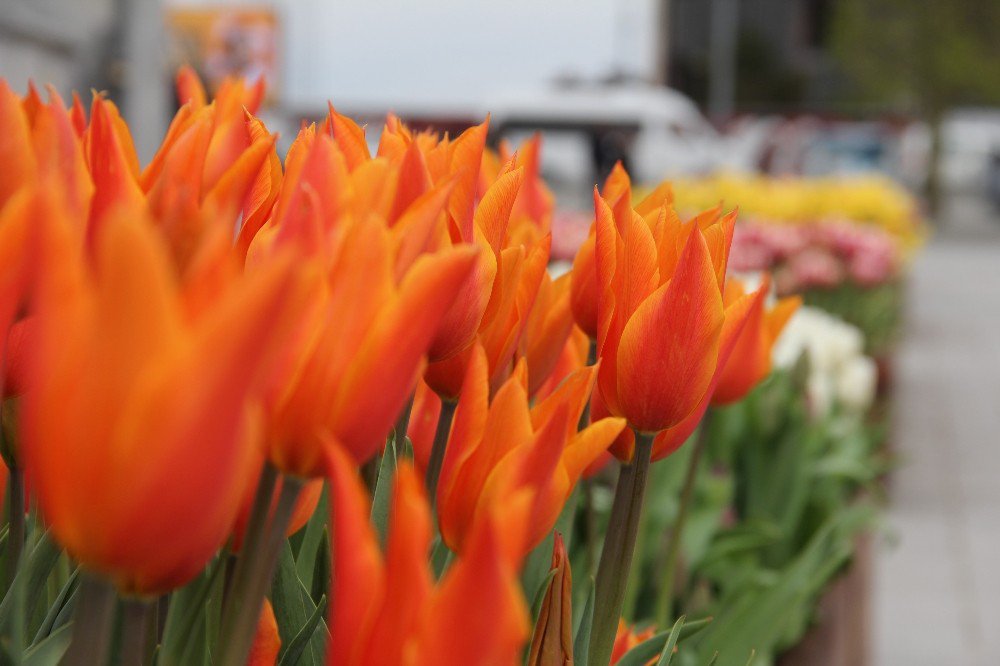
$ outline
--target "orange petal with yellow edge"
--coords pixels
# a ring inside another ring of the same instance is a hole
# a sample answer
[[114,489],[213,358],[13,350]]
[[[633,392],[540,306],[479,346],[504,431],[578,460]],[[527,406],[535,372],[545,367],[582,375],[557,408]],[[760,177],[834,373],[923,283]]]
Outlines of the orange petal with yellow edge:
[[673,278],[642,302],[624,328],[618,353],[617,390],[622,414],[633,428],[647,432],[657,432],[680,422],[693,411],[705,393],[713,376],[718,358],[720,335],[724,319],[722,301],[708,249],[699,229],[694,228]]

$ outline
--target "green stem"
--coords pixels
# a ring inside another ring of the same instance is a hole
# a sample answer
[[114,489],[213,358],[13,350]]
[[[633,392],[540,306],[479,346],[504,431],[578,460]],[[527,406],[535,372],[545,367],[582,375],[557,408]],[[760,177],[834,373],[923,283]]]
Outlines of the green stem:
[[636,607],[643,582],[643,578],[646,573],[644,569],[646,562],[644,555],[646,551],[646,544],[648,537],[648,530],[643,528],[645,521],[645,505],[640,509],[639,522],[639,528],[637,533],[634,547],[637,554],[629,573],[621,615],[626,622],[634,623],[640,618],[636,618]]
[[[597,533],[596,512],[593,503],[594,481],[590,479],[583,479],[581,483],[584,506],[585,556],[586,571],[588,576],[593,576],[596,563],[597,541]],[[578,422],[577,431],[583,431],[590,423],[590,396],[588,396]],[[596,339],[589,339],[587,366],[592,366],[596,363],[597,349]]]
[[[272,501],[278,478],[278,472],[270,463],[266,463],[262,469],[257,486],[240,553],[244,555],[258,551],[268,522]],[[228,600],[228,593],[232,588],[234,573],[239,567],[239,562],[245,561],[247,557],[236,558],[237,566],[227,569],[226,590]]]
[[274,481],[267,482],[272,475],[276,480],[277,472],[269,463],[265,468],[258,490],[245,541],[238,559],[223,612],[220,631],[219,666],[245,666],[255,632],[260,611],[266,592],[270,587],[278,557],[302,484],[301,480],[288,476],[284,477],[275,509],[268,520],[270,499],[273,493]]
[[111,635],[113,631],[116,597],[114,589],[108,582],[88,574],[83,574],[75,605],[71,643],[61,662],[61,666],[103,666],[108,661]]
[[406,435],[408,428],[414,401],[414,395],[411,394],[400,413],[395,424],[394,432],[396,433],[397,443]]
[[609,664],[617,628],[623,605],[628,578],[633,556],[647,479],[654,433],[636,432],[636,441],[633,459],[629,464],[621,466],[610,516],[609,525],[599,563],[596,580],[594,614],[589,651],[589,664]]
[[3,577],[4,589],[9,589],[16,575],[20,558],[23,550],[25,537],[24,475],[23,470],[15,466],[10,468],[7,489],[7,495],[6,499],[9,529],[7,540],[7,549]]
[[120,666],[141,666],[150,662],[152,655],[152,648],[155,644],[156,599],[147,600],[135,599],[128,599],[122,603],[122,616],[120,658],[119,662]]
[[666,627],[671,625],[678,562],[682,535],[693,496],[693,492],[701,459],[708,437],[711,411],[703,419],[701,430],[693,443],[682,489],[677,517],[670,529],[664,566],[656,612],[657,627]]
[[588,577],[593,576],[597,560],[597,517],[594,502],[594,479],[582,479],[582,487],[584,506],[585,555],[586,574]]
[[432,504],[436,506],[436,492],[451,427],[457,405],[456,401],[442,399],[441,410],[436,429],[430,457],[426,474],[426,482],[427,492]]

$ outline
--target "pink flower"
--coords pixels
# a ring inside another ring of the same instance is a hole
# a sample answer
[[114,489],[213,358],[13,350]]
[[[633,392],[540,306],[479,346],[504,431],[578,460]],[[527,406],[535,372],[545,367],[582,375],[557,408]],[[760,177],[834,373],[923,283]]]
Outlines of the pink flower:
[[552,225],[552,234],[551,259],[572,261],[580,247],[587,238],[593,215],[577,211],[565,210],[556,210],[553,216]]
[[802,288],[809,287],[834,287],[844,279],[844,268],[842,262],[831,252],[818,246],[813,246],[805,249],[791,257],[788,262],[788,267],[794,277],[795,282]]

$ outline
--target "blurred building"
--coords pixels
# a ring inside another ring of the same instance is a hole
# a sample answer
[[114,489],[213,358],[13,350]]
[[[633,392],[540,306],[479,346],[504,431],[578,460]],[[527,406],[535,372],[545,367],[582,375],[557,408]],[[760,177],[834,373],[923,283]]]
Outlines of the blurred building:
[[0,0],[0,74],[20,89],[29,78],[41,83],[51,83],[64,95],[75,89],[103,88],[112,83],[103,65],[115,56],[112,51],[118,41],[112,37],[119,26],[115,20],[116,0],[77,0],[73,3],[62,0]]
[[[669,38],[670,46],[668,84],[703,104],[707,104],[710,92],[713,52],[725,47],[719,41],[732,40],[732,52],[734,87],[733,110],[741,112],[780,112],[804,108],[821,109],[835,101],[838,77],[833,57],[828,48],[833,5],[832,0],[670,0]],[[731,29],[719,31],[719,23],[731,25]]]

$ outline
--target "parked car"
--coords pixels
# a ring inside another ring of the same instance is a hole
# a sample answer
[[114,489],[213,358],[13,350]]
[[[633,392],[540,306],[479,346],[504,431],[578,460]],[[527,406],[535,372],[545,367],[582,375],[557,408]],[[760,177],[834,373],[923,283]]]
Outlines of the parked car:
[[948,189],[955,192],[985,193],[989,191],[993,156],[1000,151],[1000,109],[981,109],[970,108],[955,110],[947,114],[942,125],[942,151],[940,167],[943,182]]
[[495,138],[518,138],[529,132],[540,131],[544,134],[543,171],[556,181],[580,177],[581,161],[586,160],[590,178],[602,179],[618,159],[623,162],[637,181],[654,181],[674,175],[706,173],[718,167],[720,162],[722,138],[690,99],[676,91],[639,82],[609,84],[579,84],[556,86],[543,90],[503,95],[487,101],[483,110],[492,113],[491,130]]

